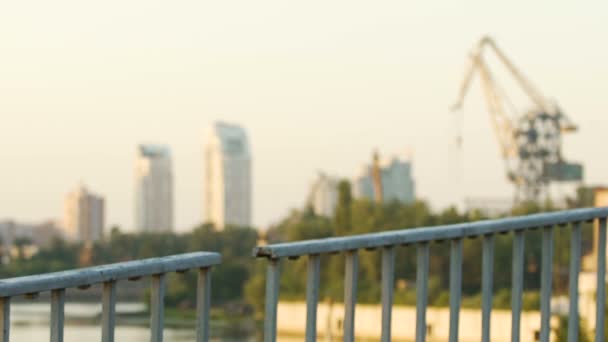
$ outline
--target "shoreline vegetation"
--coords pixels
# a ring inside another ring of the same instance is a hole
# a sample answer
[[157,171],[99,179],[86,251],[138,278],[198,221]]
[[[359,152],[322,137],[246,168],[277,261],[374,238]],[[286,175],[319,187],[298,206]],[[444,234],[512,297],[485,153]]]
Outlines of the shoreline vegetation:
[[[311,208],[294,209],[284,218],[263,232],[252,227],[227,227],[221,231],[209,223],[202,224],[185,233],[140,234],[123,232],[119,227],[113,227],[105,239],[92,243],[74,243],[58,239],[28,258],[23,251],[0,269],[0,279],[118,262],[199,251],[214,251],[222,254],[223,262],[212,270],[212,299],[214,316],[220,318],[234,317],[256,320],[264,309],[266,260],[252,259],[251,250],[258,244],[303,240],[477,221],[489,218],[480,210],[461,211],[454,207],[437,211],[421,200],[407,204],[398,202],[380,203],[352,197],[349,183],[343,180],[339,185],[338,202],[332,217],[317,216]],[[187,321],[196,303],[196,272],[188,272],[183,274],[168,274],[165,301],[168,321]],[[494,308],[504,308],[510,306],[512,247],[512,234],[496,235],[494,261]],[[449,299],[449,248],[440,243],[432,243],[429,266],[428,301],[431,306],[447,306]],[[463,276],[462,283],[463,307],[479,307],[481,287],[481,239],[465,239],[463,250]],[[406,305],[416,303],[416,250],[410,246],[397,248],[395,262],[395,305]],[[526,236],[524,280],[524,309],[531,310],[538,308],[538,291],[540,287],[541,232],[532,230]],[[380,254],[376,252],[360,251],[357,302],[363,304],[380,302]],[[322,255],[320,289],[321,301],[341,302],[343,295],[343,281],[344,259],[339,255],[334,256]],[[306,258],[281,261],[281,300],[301,300],[305,298],[306,270]],[[569,245],[570,233],[569,229],[556,229],[554,237],[553,282],[555,295],[567,294],[568,286]],[[117,294],[119,299],[147,303],[149,283],[146,279],[133,282],[119,282]],[[563,209],[548,201],[542,204],[525,203],[515,207],[503,216],[515,216]],[[86,290],[68,290],[67,301],[75,299],[99,300],[99,287]],[[567,201],[567,208],[592,206],[590,191],[580,188],[577,197]],[[592,249],[593,233],[590,223],[583,223],[583,254]],[[25,249],[28,241],[19,241],[18,250]]]
[[[215,334],[226,337],[231,336],[250,336],[256,332],[260,322],[254,320],[251,315],[238,317],[226,315],[222,310],[212,309],[211,316],[210,325]],[[186,330],[196,330],[196,315],[195,310],[185,309],[166,308],[164,319],[164,326],[169,329]],[[92,310],[91,314],[81,312],[75,313],[66,312],[65,317],[65,324],[76,326],[99,326],[102,320],[98,308],[91,303],[74,303],[77,304],[83,304]],[[125,326],[148,327],[150,322],[150,312],[147,310],[141,310],[136,312],[117,312],[115,318],[117,326]],[[33,311],[22,311],[20,317],[12,319],[15,326],[23,326],[48,325],[47,316],[45,312]],[[22,309],[28,306],[24,301],[16,305],[20,305]]]

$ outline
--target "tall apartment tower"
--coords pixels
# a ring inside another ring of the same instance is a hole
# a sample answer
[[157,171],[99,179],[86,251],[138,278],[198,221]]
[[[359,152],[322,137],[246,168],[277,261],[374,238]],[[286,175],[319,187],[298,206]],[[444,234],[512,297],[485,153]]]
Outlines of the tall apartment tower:
[[142,232],[163,232],[172,231],[173,227],[173,180],[171,155],[169,147],[164,145],[157,145],[145,144],[138,146],[135,164],[135,221],[136,229]]
[[214,224],[219,230],[228,225],[243,226],[251,226],[252,209],[251,154],[247,135],[244,129],[239,126],[220,122],[216,122],[208,128],[205,135],[204,152],[205,171],[204,188],[204,211],[206,220]]
[[102,238],[103,234],[105,208],[104,199],[100,196],[94,194],[88,191],[85,186],[81,184],[77,189],[67,194],[64,200],[64,221],[63,223],[66,234],[66,236],[74,240],[87,242],[96,241]]

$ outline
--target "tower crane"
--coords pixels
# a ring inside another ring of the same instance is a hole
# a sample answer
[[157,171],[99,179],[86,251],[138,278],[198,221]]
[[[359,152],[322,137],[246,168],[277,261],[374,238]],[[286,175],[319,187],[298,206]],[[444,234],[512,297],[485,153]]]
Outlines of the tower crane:
[[[465,72],[456,103],[452,107],[452,111],[460,111],[475,74],[479,74],[484,95],[493,128],[499,144],[501,155],[505,162],[507,179],[515,185],[515,202],[538,201],[542,193],[546,192],[551,182],[582,181],[582,165],[564,162],[561,150],[561,134],[575,132],[578,128],[561,110],[555,102],[547,100],[526,78],[495,43],[491,38],[486,36],[481,39],[470,53],[468,66]],[[523,113],[513,113],[506,96],[501,90],[484,57],[488,50],[494,53],[534,105],[531,109]]]

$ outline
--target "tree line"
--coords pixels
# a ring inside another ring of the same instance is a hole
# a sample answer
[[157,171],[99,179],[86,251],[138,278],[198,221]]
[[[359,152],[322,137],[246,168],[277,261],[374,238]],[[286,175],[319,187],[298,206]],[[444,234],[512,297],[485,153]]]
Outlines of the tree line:
[[[329,218],[317,216],[311,208],[293,211],[278,224],[268,231],[269,242],[302,240],[404,229],[461,223],[488,219],[478,209],[460,213],[454,206],[435,213],[424,200],[407,205],[397,202],[379,204],[369,200],[352,198],[349,182],[340,182],[338,201],[334,216]],[[513,234],[495,235],[494,248],[494,308],[510,308],[510,301]],[[542,232],[538,229],[525,233],[524,310],[538,310],[540,304],[539,299]],[[430,305],[449,306],[449,241],[430,244],[430,250],[428,292]],[[462,280],[463,306],[479,308],[481,301],[481,263],[482,257],[481,238],[463,240],[463,275]],[[416,246],[405,246],[396,248],[395,267],[395,304],[416,305]],[[379,303],[381,291],[381,253],[377,251],[360,251],[357,301],[364,303]],[[323,300],[341,301],[343,296],[344,257],[323,254],[321,262],[322,266],[320,296]],[[555,294],[567,294],[570,229],[556,229],[554,233],[553,285]],[[281,298],[292,299],[304,299],[305,291],[306,259],[302,258],[294,261],[284,260],[281,275]],[[246,288],[247,297],[259,310],[263,308],[264,274],[260,268],[253,275]],[[514,207],[506,216],[516,216],[563,209],[555,207],[549,200],[542,204],[526,203]],[[590,206],[589,191],[580,188],[577,198],[568,200],[568,207]],[[593,231],[587,222],[583,228],[583,252],[591,250]]]
[[[72,243],[57,239],[50,247],[40,251],[29,259],[18,258],[0,269],[1,278],[56,271],[94,265],[197,251],[214,251],[223,254],[223,263],[213,269],[212,297],[215,305],[246,304],[260,311],[263,307],[265,276],[265,260],[252,260],[251,251],[259,242],[258,230],[251,227],[228,227],[220,231],[211,224],[203,224],[186,233],[138,234],[122,232],[115,227],[105,240],[90,244]],[[333,217],[317,216],[311,208],[290,211],[288,215],[266,231],[264,238],[269,243],[331,237],[475,221],[488,218],[476,210],[461,213],[454,206],[435,213],[424,200],[409,204],[394,202],[380,204],[364,199],[353,199],[348,181],[339,183],[339,199]],[[510,304],[512,246],[512,234],[495,236],[494,275],[494,306],[508,308]],[[449,242],[430,244],[429,304],[441,306],[449,304]],[[541,232],[537,230],[525,234],[524,309],[538,309],[539,301],[541,249]],[[463,292],[463,306],[479,307],[481,280],[481,238],[464,240],[462,288]],[[395,302],[399,304],[415,304],[416,246],[405,246],[396,248],[395,271]],[[364,303],[377,303],[380,298],[380,253],[376,251],[362,251],[359,256],[359,272],[358,301]],[[343,294],[344,257],[339,255],[323,255],[320,294],[323,300],[341,301]],[[306,259],[282,261],[281,299],[305,299]],[[554,253],[554,293],[567,293],[570,229],[556,229]],[[169,276],[167,291],[167,304],[180,307],[193,307],[195,302],[195,274],[188,273]],[[522,215],[558,209],[548,202],[542,204],[528,203],[513,208],[509,215]],[[580,191],[578,198],[570,201],[570,206],[589,206],[587,193]],[[584,229],[584,252],[591,249],[592,231],[588,223]]]

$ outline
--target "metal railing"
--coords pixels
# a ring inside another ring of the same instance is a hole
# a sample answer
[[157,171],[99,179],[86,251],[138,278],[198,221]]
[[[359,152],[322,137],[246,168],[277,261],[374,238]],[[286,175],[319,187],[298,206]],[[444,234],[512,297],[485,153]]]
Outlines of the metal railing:
[[164,298],[167,273],[176,272],[181,273],[191,269],[198,269],[196,314],[197,342],[209,341],[210,275],[210,268],[221,263],[221,257],[218,253],[204,252],[197,252],[170,256],[118,263],[94,267],[0,280],[0,342],[8,342],[10,335],[10,309],[11,297],[24,295],[32,298],[41,292],[51,292],[50,342],[63,342],[65,292],[67,288],[76,288],[85,289],[96,284],[103,284],[101,329],[103,342],[114,342],[116,291],[117,282],[121,280],[137,280],[151,275],[150,326],[152,342],[163,342]]
[[542,250],[540,302],[541,316],[540,341],[548,342],[550,337],[550,327],[552,284],[553,234],[556,226],[570,226],[572,233],[570,244],[568,341],[577,341],[579,320],[578,297],[578,279],[581,262],[581,222],[599,220],[599,230],[597,252],[597,298],[595,342],[604,341],[604,325],[606,253],[606,220],[608,208],[589,208],[459,224],[400,230],[369,234],[285,243],[256,247],[253,252],[255,256],[267,258],[266,293],[264,336],[266,342],[276,341],[280,275],[279,263],[283,258],[293,259],[303,256],[308,256],[306,292],[307,305],[305,335],[307,341],[317,341],[317,307],[319,299],[320,255],[344,252],[346,256],[344,288],[344,308],[343,341],[355,341],[355,316],[358,266],[358,251],[362,249],[381,249],[381,303],[382,307],[381,328],[381,341],[391,341],[391,316],[393,301],[395,247],[400,246],[413,246],[417,249],[416,298],[416,341],[426,341],[426,318],[429,265],[429,242],[450,240],[449,304],[450,308],[449,341],[457,342],[459,338],[459,317],[461,302],[462,267],[463,257],[463,238],[482,236],[482,302],[481,306],[482,316],[481,335],[483,341],[490,341],[490,324],[493,290],[494,235],[498,234],[513,233],[512,281],[511,302],[512,316],[511,341],[520,341],[520,333],[524,272],[524,234],[528,229],[542,228]]

